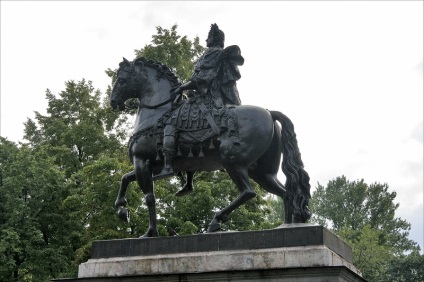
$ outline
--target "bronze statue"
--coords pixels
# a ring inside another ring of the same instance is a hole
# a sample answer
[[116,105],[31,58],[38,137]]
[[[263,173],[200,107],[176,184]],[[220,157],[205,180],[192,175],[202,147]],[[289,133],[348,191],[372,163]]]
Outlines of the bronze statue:
[[[309,177],[303,166],[292,122],[283,114],[277,111],[269,111],[259,107],[241,105],[235,82],[241,77],[236,67],[244,62],[237,45],[223,49],[223,33],[213,24],[208,37],[208,49],[198,62],[192,78],[187,84],[181,85],[174,73],[161,63],[143,58],[139,58],[131,62],[125,59],[120,64],[110,100],[112,108],[125,109],[125,101],[132,98],[138,98],[139,102],[134,132],[128,144],[130,157],[135,170],[123,176],[115,206],[121,219],[128,220],[129,212],[125,207],[126,203],[125,194],[129,182],[136,181],[145,195],[146,204],[149,210],[149,229],[142,237],[157,237],[155,201],[153,181],[159,178],[186,171],[192,173],[196,171],[211,171],[225,169],[241,193],[229,206],[216,213],[209,225],[208,232],[220,231],[220,222],[225,222],[231,212],[256,195],[249,181],[249,177],[256,181],[262,188],[271,193],[283,198],[285,210],[285,223],[306,222],[310,217],[308,206],[310,195]],[[281,184],[277,177],[281,159],[283,153],[282,169],[286,177],[286,185]],[[181,99],[182,91],[190,89],[187,99]],[[208,60],[212,53],[216,60]]]

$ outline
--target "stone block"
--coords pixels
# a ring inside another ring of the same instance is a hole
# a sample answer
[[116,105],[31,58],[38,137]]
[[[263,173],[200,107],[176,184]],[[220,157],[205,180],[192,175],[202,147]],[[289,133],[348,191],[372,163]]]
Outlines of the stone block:
[[358,270],[352,265],[352,252],[350,247],[333,233],[321,226],[309,224],[288,224],[271,230],[236,232],[223,232],[185,236],[98,241],[93,243],[92,258],[79,266],[78,278],[67,280],[76,282],[119,281],[125,282],[140,281],[293,281],[365,281]]

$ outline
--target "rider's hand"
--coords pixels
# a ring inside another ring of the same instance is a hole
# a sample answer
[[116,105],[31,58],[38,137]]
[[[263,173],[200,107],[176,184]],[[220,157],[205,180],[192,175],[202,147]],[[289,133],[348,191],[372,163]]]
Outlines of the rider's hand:
[[182,96],[182,92],[183,92],[181,89],[181,87],[178,87],[172,90],[173,94],[174,95],[175,95],[174,103],[176,103],[181,100]]

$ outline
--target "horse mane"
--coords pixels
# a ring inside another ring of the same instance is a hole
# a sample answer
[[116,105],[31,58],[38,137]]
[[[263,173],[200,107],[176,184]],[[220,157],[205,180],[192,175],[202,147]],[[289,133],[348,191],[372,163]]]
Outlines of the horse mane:
[[167,66],[158,61],[148,59],[144,57],[139,57],[134,60],[134,65],[136,65],[136,63],[140,62],[145,66],[150,67],[157,71],[157,78],[165,77],[171,84],[173,88],[174,87],[181,84],[179,79],[173,71]]

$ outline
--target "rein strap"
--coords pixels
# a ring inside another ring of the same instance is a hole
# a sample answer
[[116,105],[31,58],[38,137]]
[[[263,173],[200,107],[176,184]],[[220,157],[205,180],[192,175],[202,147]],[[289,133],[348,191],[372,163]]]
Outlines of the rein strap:
[[172,95],[171,93],[171,97],[163,102],[160,103],[156,105],[152,106],[145,104],[141,104],[140,102],[139,106],[138,104],[139,108],[154,109],[155,109],[162,106],[167,104],[171,102],[175,99],[176,95],[174,92]]

